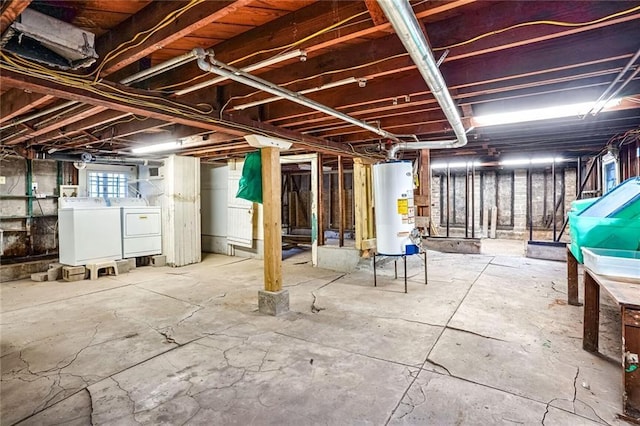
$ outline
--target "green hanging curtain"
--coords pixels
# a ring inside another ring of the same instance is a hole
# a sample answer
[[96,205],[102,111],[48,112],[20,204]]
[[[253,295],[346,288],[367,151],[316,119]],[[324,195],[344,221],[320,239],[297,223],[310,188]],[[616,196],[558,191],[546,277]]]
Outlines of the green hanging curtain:
[[260,151],[257,151],[246,154],[241,177],[239,181],[239,188],[236,197],[258,203],[262,203],[262,186],[261,163],[261,155]]

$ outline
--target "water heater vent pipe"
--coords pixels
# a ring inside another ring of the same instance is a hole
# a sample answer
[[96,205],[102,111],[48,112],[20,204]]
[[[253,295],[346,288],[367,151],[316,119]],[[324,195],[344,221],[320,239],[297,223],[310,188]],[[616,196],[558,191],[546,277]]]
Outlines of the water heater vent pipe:
[[379,0],[378,2],[389,21],[408,52],[444,113],[455,134],[456,139],[436,141],[401,142],[392,146],[386,155],[390,159],[395,159],[399,150],[416,149],[458,148],[467,144],[466,133],[456,105],[451,96],[434,57],[408,0]]

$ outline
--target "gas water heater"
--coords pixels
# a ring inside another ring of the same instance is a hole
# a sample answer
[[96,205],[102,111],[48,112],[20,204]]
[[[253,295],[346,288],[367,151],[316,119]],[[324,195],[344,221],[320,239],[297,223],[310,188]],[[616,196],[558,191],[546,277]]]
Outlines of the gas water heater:
[[415,227],[415,212],[413,190],[413,170],[411,161],[402,160],[375,164],[373,170],[374,197],[377,253],[383,255],[400,256],[418,253],[418,248],[412,241],[410,237]]

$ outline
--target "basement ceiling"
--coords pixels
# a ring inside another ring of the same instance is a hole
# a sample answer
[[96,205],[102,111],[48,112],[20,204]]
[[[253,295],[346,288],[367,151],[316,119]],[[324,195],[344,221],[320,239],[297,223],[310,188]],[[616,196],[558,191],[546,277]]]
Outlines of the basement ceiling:
[[[4,36],[25,9],[37,11],[95,35],[96,62],[89,67],[70,71],[48,66],[2,48],[0,76],[1,149],[27,156],[91,154],[134,157],[133,149],[155,144],[182,141],[178,153],[213,161],[238,156],[252,150],[242,136],[256,133],[294,140],[293,151],[350,156],[380,156],[380,149],[389,143],[376,134],[317,111],[230,80],[199,84],[217,77],[203,72],[193,59],[151,77],[129,83],[126,78],[200,48],[211,49],[218,60],[293,91],[304,93],[308,98],[397,135],[413,135],[422,140],[450,139],[453,134],[440,108],[376,1],[248,0],[226,1],[106,1],[4,0],[0,28]],[[574,157],[596,153],[613,140],[618,141],[640,129],[640,60],[629,62],[640,49],[640,1],[489,1],[455,0],[451,1],[412,1],[412,6],[437,59],[442,59],[440,69],[468,130],[469,144],[454,150],[432,150],[432,158],[459,155],[488,159],[506,155],[542,153]],[[491,126],[480,123],[483,116],[572,104],[594,103],[616,79],[614,102],[597,114]],[[629,63],[625,75],[618,76]]]

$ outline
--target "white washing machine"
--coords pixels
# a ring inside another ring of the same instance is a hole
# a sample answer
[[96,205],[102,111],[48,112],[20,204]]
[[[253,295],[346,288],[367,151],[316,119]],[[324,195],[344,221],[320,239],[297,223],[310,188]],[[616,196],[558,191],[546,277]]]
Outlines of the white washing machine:
[[98,198],[77,198],[60,198],[58,214],[59,240],[59,257],[60,263],[73,266],[85,265],[101,260],[118,260],[122,258],[122,239],[120,211],[119,207],[108,207],[104,199]]
[[161,208],[154,206],[121,206],[122,238],[122,258],[128,258],[153,255],[162,254],[161,217]]

